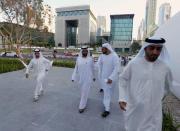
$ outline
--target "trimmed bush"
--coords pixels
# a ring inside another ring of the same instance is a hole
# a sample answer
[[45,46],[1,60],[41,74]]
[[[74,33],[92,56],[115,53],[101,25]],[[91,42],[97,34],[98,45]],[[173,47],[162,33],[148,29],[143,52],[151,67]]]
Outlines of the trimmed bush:
[[53,64],[53,66],[62,67],[74,68],[75,66],[75,62],[61,61],[54,61]]
[[[18,60],[16,59],[0,59],[0,73],[3,73],[15,71],[19,70],[24,69],[24,65]],[[53,64],[53,66],[62,67],[74,68],[75,66],[75,62],[61,61],[54,61]],[[27,62],[29,65],[30,60],[26,60],[26,64]]]
[[13,71],[20,70],[24,68],[23,64],[18,60],[14,59],[0,59],[0,73],[4,73]]

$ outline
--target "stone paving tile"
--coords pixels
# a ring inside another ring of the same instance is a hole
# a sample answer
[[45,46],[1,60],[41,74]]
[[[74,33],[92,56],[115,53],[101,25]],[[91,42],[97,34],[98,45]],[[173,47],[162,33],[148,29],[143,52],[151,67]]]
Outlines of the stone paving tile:
[[[28,80],[24,78],[24,70],[9,73],[1,74],[0,77],[0,122],[0,131],[124,131],[124,121],[122,113],[117,102],[118,98],[118,89],[117,87],[112,98],[111,109],[111,114],[108,118],[104,119],[100,116],[103,110],[103,106],[102,102],[103,94],[99,93],[99,86],[98,81],[94,83],[91,88],[87,105],[87,108],[83,114],[78,114],[78,106],[80,99],[80,91],[77,87],[77,83],[72,84],[71,80],[71,76],[73,69],[65,68],[61,68],[53,67],[47,76],[45,83],[45,94],[40,99],[39,103],[33,103],[32,100],[34,89],[34,84],[31,78]],[[173,116],[176,121],[176,124],[180,124],[180,102],[175,96],[171,95],[165,99],[163,106],[164,109],[170,108],[172,112]]]
[[77,83],[73,84],[71,81],[71,76],[73,69],[65,68],[61,68],[53,67],[47,76],[45,83],[45,94],[40,99],[38,103],[33,103],[32,100],[34,89],[34,84],[31,78],[28,80],[24,78],[24,70],[9,73],[1,74],[0,77],[0,117],[0,131],[124,131],[124,121],[122,112],[119,108],[119,106],[117,102],[118,98],[118,89],[117,87],[112,98],[111,109],[111,114],[108,118],[104,119],[101,117],[101,113],[103,110],[103,106],[102,102],[103,94],[99,93],[99,85],[97,81],[91,86],[93,86],[90,91],[87,108],[83,114],[78,114],[78,106],[80,99],[80,91],[77,87]]
[[[168,110],[169,108],[171,112],[174,120],[176,122],[173,124],[178,125],[180,125],[180,100],[178,100],[175,96],[171,94],[171,95],[166,96],[166,98],[164,100],[163,105],[163,109],[165,112],[166,114]],[[178,130],[179,131],[180,131],[180,129]]]

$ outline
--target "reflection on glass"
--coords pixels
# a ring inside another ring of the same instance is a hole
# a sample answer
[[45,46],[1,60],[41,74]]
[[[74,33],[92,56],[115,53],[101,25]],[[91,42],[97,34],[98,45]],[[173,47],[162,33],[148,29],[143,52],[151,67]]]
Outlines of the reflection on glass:
[[66,21],[66,39],[67,47],[70,46],[76,46],[77,42],[78,38],[77,40],[78,36],[78,21],[77,20],[71,21],[73,20],[69,21]]

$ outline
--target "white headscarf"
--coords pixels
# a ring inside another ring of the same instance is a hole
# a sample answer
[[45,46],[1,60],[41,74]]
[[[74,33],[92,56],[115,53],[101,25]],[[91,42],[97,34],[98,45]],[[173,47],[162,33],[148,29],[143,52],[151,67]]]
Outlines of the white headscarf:
[[110,44],[109,43],[105,43],[101,46],[107,48],[111,53],[115,53]]
[[82,53],[83,49],[87,49],[88,51],[87,57],[90,57],[90,52],[87,46],[83,46],[80,51],[78,57],[82,57]]
[[36,48],[35,50],[34,48],[33,59],[36,59],[35,53],[38,52],[39,52],[40,56],[39,58],[43,58],[42,52],[38,49]]
[[[164,62],[169,65],[170,63],[170,59],[169,54],[165,45],[165,43],[157,43],[153,42],[155,43],[148,42],[144,42],[144,43],[140,50],[136,56],[135,58],[138,58],[146,56],[145,55],[145,48],[151,45],[162,45],[162,47],[163,45],[162,50],[159,57],[157,58],[160,60]],[[157,41],[161,41],[162,39],[162,38],[154,36],[147,39],[150,39],[148,40]]]

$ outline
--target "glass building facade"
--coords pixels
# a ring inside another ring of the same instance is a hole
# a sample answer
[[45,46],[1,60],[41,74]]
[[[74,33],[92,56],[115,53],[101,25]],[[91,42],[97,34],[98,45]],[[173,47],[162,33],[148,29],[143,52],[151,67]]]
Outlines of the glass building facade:
[[[111,23],[110,38],[111,42],[115,48],[118,48],[115,50],[122,51],[124,50],[121,48],[128,48],[129,44],[132,40],[133,25],[133,21],[134,15],[132,14],[128,14],[130,15],[113,15],[109,16],[111,17]],[[127,51],[129,50],[127,49],[123,49]]]
[[146,17],[145,15],[146,21],[146,37],[150,37],[150,36],[152,29],[153,28],[151,28],[153,24],[154,26],[156,19],[156,14],[157,0],[147,0],[146,3]]
[[91,19],[90,22],[90,43],[95,43],[96,41],[96,37],[97,27]]
[[78,40],[78,21],[74,20],[69,20],[71,21],[66,21],[66,38],[67,46],[75,46],[77,44]]
[[67,11],[59,12],[58,11],[57,16],[70,16],[83,15],[88,15],[89,13],[89,11],[87,10],[78,10],[76,11]]
[[169,3],[165,3],[161,5],[159,9],[159,16],[158,25],[161,26],[163,24],[170,18],[171,14],[171,7]]

